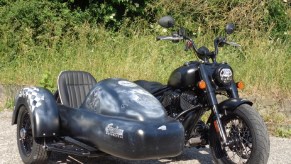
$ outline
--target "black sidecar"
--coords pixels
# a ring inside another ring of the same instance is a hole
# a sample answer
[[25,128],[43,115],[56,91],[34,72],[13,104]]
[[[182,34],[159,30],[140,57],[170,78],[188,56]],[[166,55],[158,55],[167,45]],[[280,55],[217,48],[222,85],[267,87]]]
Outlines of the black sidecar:
[[70,154],[85,156],[97,156],[107,154],[126,159],[155,159],[176,156],[182,152],[184,145],[184,127],[177,121],[168,117],[164,109],[158,100],[148,92],[134,83],[128,81],[123,79],[108,79],[97,82],[89,73],[78,71],[63,71],[58,78],[58,90],[55,95],[43,88],[33,87],[23,88],[16,97],[15,102],[15,106],[12,119],[12,124],[17,124],[17,139],[19,151],[22,159],[25,163],[37,162],[41,162],[47,159],[51,151],[55,151]]

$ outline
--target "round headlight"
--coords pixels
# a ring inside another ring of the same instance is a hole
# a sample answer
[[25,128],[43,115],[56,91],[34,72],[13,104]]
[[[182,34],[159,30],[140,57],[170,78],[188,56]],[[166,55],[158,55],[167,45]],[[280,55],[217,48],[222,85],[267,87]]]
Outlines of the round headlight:
[[216,71],[215,79],[221,84],[229,84],[233,79],[233,73],[231,68],[230,67],[226,67],[222,66],[223,67],[219,67]]

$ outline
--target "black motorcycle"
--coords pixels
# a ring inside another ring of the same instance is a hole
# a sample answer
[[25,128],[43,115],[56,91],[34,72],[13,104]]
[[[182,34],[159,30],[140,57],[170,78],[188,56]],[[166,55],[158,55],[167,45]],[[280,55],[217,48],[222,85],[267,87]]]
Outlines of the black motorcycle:
[[[214,51],[210,51],[204,46],[197,48],[194,40],[189,37],[185,28],[181,27],[171,36],[158,36],[156,40],[169,40],[175,42],[182,41],[186,42],[185,50],[193,50],[199,59],[199,61],[191,61],[186,63],[172,72],[167,85],[163,85],[157,82],[150,82],[142,80],[134,81],[139,85],[151,93],[158,98],[165,108],[169,116],[178,120],[183,124],[185,131],[185,144],[189,147],[202,147],[208,144],[210,145],[211,152],[216,163],[267,163],[269,155],[270,144],[266,126],[257,111],[252,108],[252,102],[245,99],[241,99],[238,94],[238,89],[242,89],[245,85],[241,82],[235,82],[233,79],[233,69],[226,63],[219,63],[215,60],[218,54],[218,48],[225,45],[240,46],[238,43],[227,41],[227,37],[218,37],[214,39]],[[165,28],[173,27],[175,23],[174,19],[170,16],[165,16],[159,20],[159,24]],[[233,24],[227,24],[225,30],[227,34],[232,34],[235,28]],[[201,117],[209,110],[212,112],[206,122],[201,121]],[[218,102],[218,95],[226,96],[226,101]]]
[[[228,42],[226,38],[219,37],[214,40],[215,51],[211,52],[205,47],[197,48],[192,39],[187,36],[185,28],[181,28],[173,36],[158,36],[157,40],[186,41],[186,49],[195,51],[200,61],[188,62],[175,70],[170,77],[168,85],[163,85],[157,82],[151,82],[139,80],[134,83],[124,79],[109,78],[98,82],[90,73],[81,71],[62,71],[58,77],[58,89],[54,95],[49,91],[40,87],[26,87],[20,90],[15,99],[15,104],[12,119],[12,124],[17,124],[17,143],[20,156],[24,163],[46,163],[52,152],[60,152],[65,154],[89,157],[95,157],[110,155],[125,159],[136,160],[158,159],[177,156],[182,153],[184,147],[203,147],[209,144],[216,163],[266,163],[269,155],[269,140],[266,127],[261,117],[251,106],[252,102],[239,98],[238,89],[244,87],[241,82],[235,83],[233,79],[233,71],[227,63],[217,63],[218,46],[222,46],[228,44],[236,46],[239,44]],[[174,26],[174,18],[167,16],[159,20],[160,25],[167,28]],[[235,28],[230,24],[226,26],[226,33],[231,34]],[[201,118],[208,111],[212,111],[207,121],[203,122]],[[225,95],[227,99],[219,103],[216,95]]]

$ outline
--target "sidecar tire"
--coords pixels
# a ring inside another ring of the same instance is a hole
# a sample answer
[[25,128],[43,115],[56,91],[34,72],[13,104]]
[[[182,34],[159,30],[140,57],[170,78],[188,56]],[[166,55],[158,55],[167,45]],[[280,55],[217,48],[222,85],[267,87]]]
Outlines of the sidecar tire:
[[[247,126],[251,135],[250,137],[252,142],[250,143],[252,144],[251,153],[246,162],[251,164],[255,163],[262,164],[266,164],[268,160],[270,149],[270,144],[269,137],[266,126],[257,111],[254,110],[250,105],[244,104],[235,109],[234,111],[227,115],[222,117],[221,119],[222,123],[223,124],[235,116],[237,118],[241,119]],[[210,129],[210,133],[209,138],[211,153],[213,157],[215,163],[222,164],[234,163],[227,155],[226,150],[222,148],[221,144],[215,130],[213,123],[212,122]]]
[[17,120],[17,143],[20,156],[23,162],[28,164],[29,163],[46,163],[50,154],[50,152],[46,151],[41,143],[44,140],[33,137],[31,126],[31,120],[30,115],[26,107],[22,106],[19,111],[18,117]]

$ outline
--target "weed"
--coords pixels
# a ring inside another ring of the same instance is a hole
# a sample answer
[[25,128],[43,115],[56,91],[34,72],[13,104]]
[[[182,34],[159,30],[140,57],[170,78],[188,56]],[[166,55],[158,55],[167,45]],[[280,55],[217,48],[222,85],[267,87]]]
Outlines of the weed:
[[47,72],[43,74],[39,83],[41,87],[45,88],[51,91],[52,92],[53,92],[57,89],[54,88],[56,88],[55,83],[51,75],[51,73]]
[[291,128],[289,127],[290,128],[286,127],[280,127],[276,129],[275,134],[276,136],[281,137],[285,137],[290,138],[291,136]]
[[8,97],[10,98],[7,98],[5,102],[4,109],[13,109],[14,105],[14,98]]

